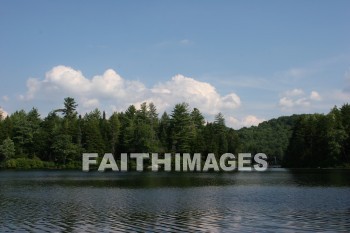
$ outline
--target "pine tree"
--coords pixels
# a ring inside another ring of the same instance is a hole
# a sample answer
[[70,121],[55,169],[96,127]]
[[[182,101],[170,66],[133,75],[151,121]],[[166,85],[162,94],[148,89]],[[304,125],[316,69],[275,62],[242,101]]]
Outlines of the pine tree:
[[170,129],[171,131],[170,124],[171,124],[169,115],[165,112],[164,112],[161,117],[159,124],[158,133],[158,137],[160,141],[160,151],[158,152],[162,152],[162,153],[170,151],[171,147],[171,146]]
[[177,152],[183,153],[187,153],[191,152],[191,143],[194,137],[195,132],[194,131],[193,122],[191,121],[191,117],[188,108],[188,104],[186,103],[182,103],[180,104],[176,104],[172,112],[171,117],[171,135],[172,147],[172,151]]
[[227,136],[226,134],[227,130],[224,117],[222,113],[218,113],[215,117],[214,125],[215,133],[215,139],[218,146],[217,145],[218,150],[216,156],[220,156],[222,154],[227,152],[228,147]]
[[95,110],[85,115],[83,121],[83,146],[86,152],[103,154],[105,151],[105,144],[102,137],[100,129],[101,112],[97,109],[95,109]]
[[115,154],[118,148],[120,132],[120,123],[119,118],[117,113],[115,111],[109,119],[110,131],[110,148],[112,153]]

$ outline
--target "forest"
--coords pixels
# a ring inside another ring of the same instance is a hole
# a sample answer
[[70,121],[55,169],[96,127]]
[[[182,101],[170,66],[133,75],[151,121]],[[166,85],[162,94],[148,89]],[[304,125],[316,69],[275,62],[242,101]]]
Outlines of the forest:
[[164,112],[160,117],[154,103],[143,103],[137,108],[133,105],[129,106],[124,112],[114,112],[111,116],[107,117],[105,112],[96,109],[82,116],[77,113],[78,105],[74,98],[68,97],[64,99],[64,108],[52,110],[45,118],[40,116],[38,109],[34,108],[29,111],[19,110],[4,118],[0,112],[0,168],[16,169],[45,168],[55,169],[70,168],[81,169],[81,159],[82,153],[112,153],[116,155],[123,153],[141,152],[174,153],[201,153],[204,161],[208,153],[215,153],[216,157],[224,153],[266,153],[270,164],[288,167],[349,167],[350,161],[350,104],[345,104],[339,108],[335,106],[328,114],[309,114],[284,116],[261,123],[257,126],[235,130],[226,126],[223,114],[218,113],[213,122],[207,122],[198,108],[190,109],[187,103],[176,104],[170,114]]

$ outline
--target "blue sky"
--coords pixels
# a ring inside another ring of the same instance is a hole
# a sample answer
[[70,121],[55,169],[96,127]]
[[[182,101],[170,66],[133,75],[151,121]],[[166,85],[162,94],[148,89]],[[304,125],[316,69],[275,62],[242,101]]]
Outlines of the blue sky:
[[215,112],[223,112],[228,125],[236,128],[252,125],[271,118],[296,113],[328,112],[334,105],[340,105],[350,100],[350,1],[344,1],[150,1],[35,1],[0,0],[0,105],[8,114],[22,108],[27,110],[37,106],[44,117],[52,109],[61,107],[64,97],[69,96],[76,98],[81,114],[97,107],[110,112],[124,110],[130,104],[138,104],[144,101],[154,101],[160,111],[170,111],[175,103],[185,101],[202,110],[208,120],[212,119]]

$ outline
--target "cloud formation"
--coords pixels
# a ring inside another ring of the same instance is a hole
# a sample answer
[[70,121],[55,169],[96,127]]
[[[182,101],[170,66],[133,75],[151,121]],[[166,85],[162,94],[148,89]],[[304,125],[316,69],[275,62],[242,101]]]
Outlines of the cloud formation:
[[8,114],[4,109],[0,107],[0,120],[2,118],[3,119],[7,117],[8,115]]
[[173,105],[179,102],[189,102],[193,106],[195,106],[205,113],[210,115],[218,113],[218,112],[236,108],[240,106],[241,102],[239,96],[234,93],[231,93],[227,95],[222,97],[211,84],[205,82],[201,82],[194,79],[186,77],[182,75],[175,75],[171,80],[164,83],[160,83],[154,86],[151,90],[151,97],[149,100],[153,102],[158,106],[165,108],[169,105]]
[[289,90],[285,92],[279,101],[279,105],[282,109],[283,110],[291,110],[296,107],[301,108],[305,108],[310,106],[313,102],[322,100],[322,98],[320,94],[316,91],[311,91],[309,95],[306,95],[304,91],[301,89],[292,89],[294,90]]
[[234,117],[230,116],[227,121],[228,125],[232,126],[233,128],[238,129],[244,127],[256,126],[260,124],[261,122],[265,121],[265,119],[256,117],[257,116],[251,115],[247,115],[249,116],[246,116],[240,120]]
[[319,93],[315,91],[312,91],[310,94],[310,100],[313,100],[318,101],[322,100],[322,99]]
[[97,107],[104,109],[108,112],[125,110],[129,105],[134,104],[137,108],[141,102],[153,102],[157,107],[159,112],[171,110],[176,103],[183,102],[188,102],[191,107],[198,107],[206,116],[212,116],[220,112],[224,113],[230,110],[235,109],[241,105],[240,97],[234,93],[230,93],[222,97],[213,86],[209,83],[196,80],[179,74],[173,77],[169,81],[159,83],[148,89],[142,82],[129,80],[123,78],[112,69],[108,69],[101,75],[96,75],[90,79],[85,77],[81,71],[65,66],[60,65],[53,68],[47,72],[44,79],[31,78],[27,80],[27,93],[19,98],[24,101],[36,100],[53,101],[62,101],[64,97],[69,96],[76,98],[81,111],[89,111]]

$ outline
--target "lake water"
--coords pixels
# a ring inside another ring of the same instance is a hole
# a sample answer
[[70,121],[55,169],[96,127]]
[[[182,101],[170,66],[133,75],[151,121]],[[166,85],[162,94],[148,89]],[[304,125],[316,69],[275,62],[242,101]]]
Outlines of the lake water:
[[107,173],[71,171],[0,171],[0,232],[146,232],[281,232],[350,232],[350,170],[296,170],[274,169],[265,172],[207,173],[157,173],[149,172],[143,173],[131,172],[125,173],[111,172]]

